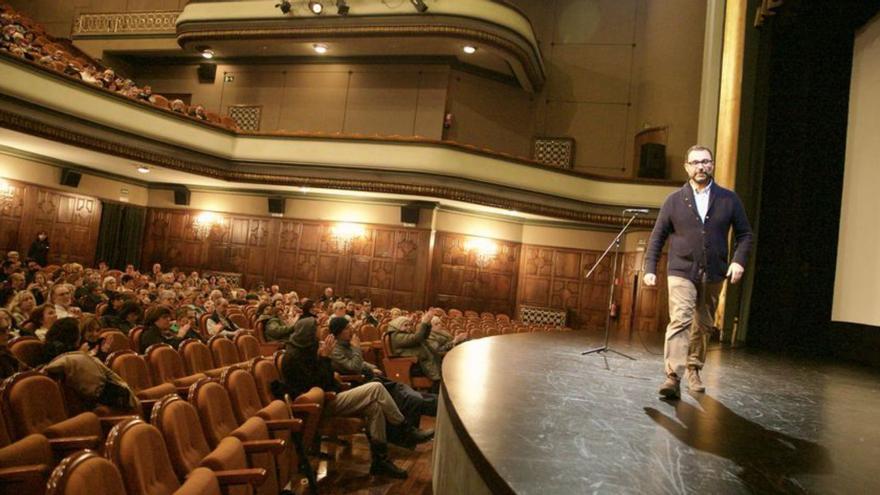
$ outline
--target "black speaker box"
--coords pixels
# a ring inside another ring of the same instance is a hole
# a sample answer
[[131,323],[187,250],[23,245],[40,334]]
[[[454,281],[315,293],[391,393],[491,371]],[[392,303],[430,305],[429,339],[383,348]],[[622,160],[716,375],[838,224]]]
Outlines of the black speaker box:
[[400,222],[407,224],[417,224],[419,221],[420,208],[416,206],[402,206],[400,210]]
[[285,211],[285,207],[286,199],[283,197],[268,197],[268,209],[270,214],[283,214]]
[[188,206],[190,203],[190,191],[185,187],[178,188],[174,188],[174,204],[179,205]]
[[198,67],[198,78],[200,83],[213,84],[215,80],[217,68],[217,65],[213,63],[201,63]]
[[81,179],[81,174],[71,169],[63,168],[61,174],[61,185],[77,188]]
[[666,145],[658,143],[645,143],[641,145],[640,154],[640,161],[639,165],[638,176],[642,178],[655,178],[662,179],[666,177]]

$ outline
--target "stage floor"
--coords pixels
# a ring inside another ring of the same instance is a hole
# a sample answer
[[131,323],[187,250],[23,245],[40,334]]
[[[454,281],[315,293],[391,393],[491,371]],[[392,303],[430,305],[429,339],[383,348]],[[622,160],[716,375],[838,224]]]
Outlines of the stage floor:
[[631,493],[880,493],[880,372],[836,363],[820,363],[740,349],[710,349],[703,375],[707,393],[690,395],[683,386],[682,401],[662,402],[656,392],[663,379],[662,342],[656,338],[644,347],[638,339],[615,343],[614,348],[638,358],[634,362],[613,354],[582,356],[580,352],[600,342],[601,336],[583,331],[510,335],[480,339],[458,347],[445,358],[443,373],[447,398],[460,422],[453,422],[470,440],[503,484],[494,489],[522,494]]

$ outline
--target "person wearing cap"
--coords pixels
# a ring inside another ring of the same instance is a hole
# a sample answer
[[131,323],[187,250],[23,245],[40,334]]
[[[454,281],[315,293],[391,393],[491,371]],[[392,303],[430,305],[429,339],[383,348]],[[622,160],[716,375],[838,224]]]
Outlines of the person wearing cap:
[[431,331],[431,321],[434,316],[438,316],[432,307],[422,317],[418,329],[413,331],[413,322],[407,316],[399,316],[393,319],[389,324],[390,343],[393,356],[412,356],[418,359],[418,370],[412,369],[415,374],[420,373],[438,383],[441,379],[440,366],[438,360],[428,346],[427,341]]
[[[360,342],[354,330],[354,325],[345,318],[330,319],[329,330],[337,340],[330,357],[334,371],[344,374],[353,374],[365,376],[366,383],[375,382],[381,383],[391,396],[406,419],[401,426],[388,425],[387,433],[391,442],[406,448],[412,449],[418,444],[433,437],[433,429],[422,432],[416,431],[421,421],[421,415],[436,416],[437,406],[437,394],[421,394],[408,385],[387,379],[379,368],[363,359]],[[352,385],[358,387],[357,382]]]
[[[329,417],[357,416],[365,418],[372,457],[370,474],[403,479],[408,476],[407,471],[398,467],[388,459],[386,424],[399,425],[406,421],[393,399],[380,383],[372,382],[359,387],[339,392],[332,401],[325,403],[324,416]],[[339,387],[334,378],[330,357],[336,344],[336,338],[330,333],[320,344],[317,337],[317,324],[315,319],[306,317],[298,321],[288,342],[281,364],[281,381],[272,388],[275,395],[282,397],[287,394],[291,397],[296,397],[308,391],[313,387],[318,387],[326,391],[338,391]]]

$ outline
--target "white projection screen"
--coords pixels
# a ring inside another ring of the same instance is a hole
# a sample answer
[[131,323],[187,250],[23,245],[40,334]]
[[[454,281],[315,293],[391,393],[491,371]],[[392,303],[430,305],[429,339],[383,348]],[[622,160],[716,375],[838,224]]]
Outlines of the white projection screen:
[[832,316],[833,321],[853,323],[880,327],[880,16],[876,16],[856,33],[849,107],[846,153]]

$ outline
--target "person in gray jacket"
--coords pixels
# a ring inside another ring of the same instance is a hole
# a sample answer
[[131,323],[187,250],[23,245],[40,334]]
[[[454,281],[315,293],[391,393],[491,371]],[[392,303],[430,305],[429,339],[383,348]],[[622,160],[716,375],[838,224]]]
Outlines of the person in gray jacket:
[[414,368],[413,372],[418,372],[436,382],[441,381],[440,365],[439,361],[426,342],[431,332],[431,320],[436,314],[435,309],[431,308],[423,315],[417,330],[413,332],[413,322],[407,317],[402,316],[394,319],[389,323],[389,331],[392,356],[412,356],[418,359],[418,371]]
[[293,321],[285,321],[280,317],[278,308],[272,303],[265,302],[259,305],[257,311],[258,316],[257,323],[262,322],[263,324],[265,338],[269,341],[284,341],[288,340],[295,330],[295,325],[299,318],[298,314]]

